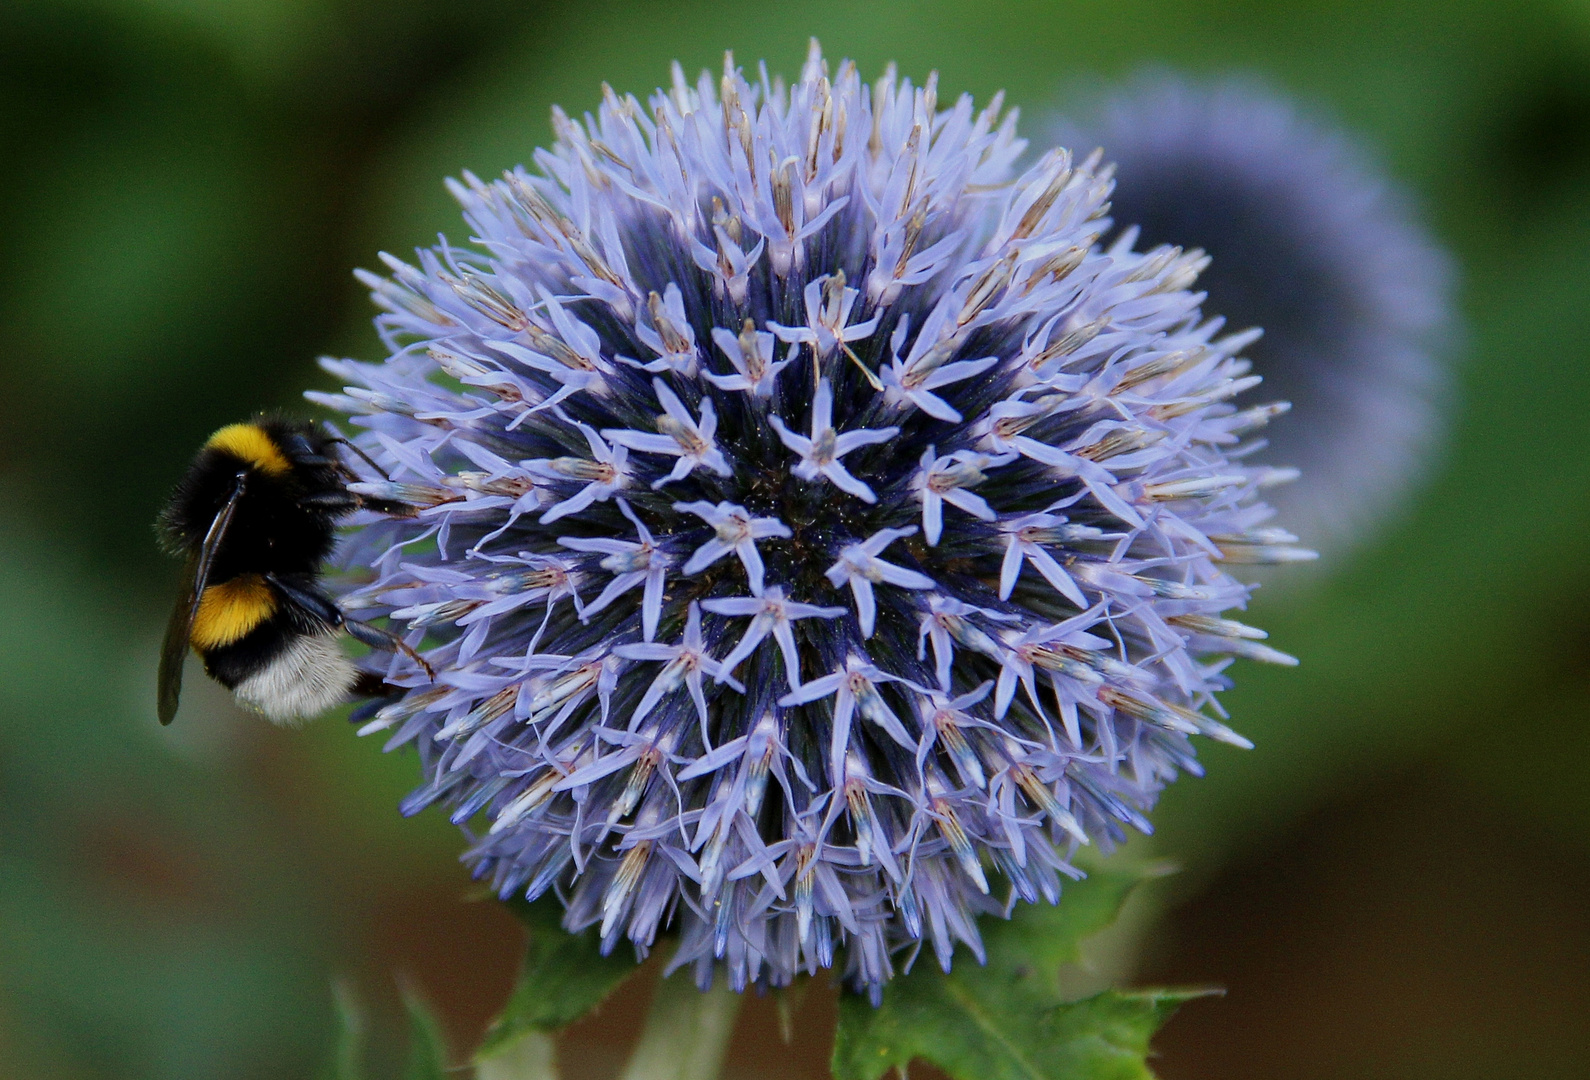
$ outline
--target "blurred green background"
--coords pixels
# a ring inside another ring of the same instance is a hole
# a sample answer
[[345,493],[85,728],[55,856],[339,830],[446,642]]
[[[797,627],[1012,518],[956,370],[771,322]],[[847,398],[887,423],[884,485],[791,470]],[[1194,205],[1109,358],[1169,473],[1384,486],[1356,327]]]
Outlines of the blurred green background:
[[[1183,866],[1147,904],[1138,980],[1226,985],[1227,997],[1191,1004],[1157,1040],[1164,1078],[1555,1078],[1590,1075],[1590,184],[1590,3],[934,0],[757,4],[692,0],[7,0],[0,8],[0,976],[0,1074],[21,1079],[312,1077],[330,1042],[332,977],[347,978],[371,1004],[378,1035],[395,1025],[394,972],[416,981],[465,1051],[504,996],[517,959],[518,929],[495,905],[469,901],[456,832],[437,815],[403,822],[394,809],[415,768],[334,720],[283,732],[234,711],[225,693],[192,678],[179,723],[162,731],[153,719],[154,656],[177,571],[156,552],[149,522],[195,446],[218,425],[325,384],[317,354],[380,355],[352,268],[464,230],[439,181],[466,168],[489,176],[549,140],[548,106],[594,107],[601,80],[644,97],[678,57],[689,70],[718,65],[723,48],[793,74],[811,34],[873,75],[891,58],[915,78],[940,70],[945,94],[1006,89],[1033,122],[1145,64],[1258,74],[1353,129],[1410,190],[1459,265],[1465,337],[1449,448],[1404,515],[1352,552],[1256,603],[1255,619],[1304,664],[1293,671],[1244,667],[1228,704],[1258,750],[1204,749],[1210,777],[1179,783],[1164,801],[1151,851]],[[754,1006],[733,1047],[728,1076],[821,1077],[832,1001],[817,993],[801,1014],[794,1048],[779,1046],[771,1007]],[[611,1077],[645,996],[640,986],[564,1038],[570,1077]]]

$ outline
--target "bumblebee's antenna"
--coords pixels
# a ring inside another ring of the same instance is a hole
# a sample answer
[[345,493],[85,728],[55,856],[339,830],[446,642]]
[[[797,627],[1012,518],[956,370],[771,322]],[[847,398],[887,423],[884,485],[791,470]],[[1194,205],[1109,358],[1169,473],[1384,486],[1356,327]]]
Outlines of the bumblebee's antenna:
[[334,436],[327,441],[332,443],[344,445],[364,461],[386,481],[390,482],[391,476],[383,469],[365,452],[350,440],[340,436]]

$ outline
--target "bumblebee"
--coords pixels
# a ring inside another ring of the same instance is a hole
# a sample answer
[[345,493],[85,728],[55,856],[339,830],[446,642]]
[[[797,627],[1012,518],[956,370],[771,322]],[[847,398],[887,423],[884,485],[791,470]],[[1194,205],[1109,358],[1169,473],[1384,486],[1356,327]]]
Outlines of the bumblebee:
[[209,675],[234,692],[240,703],[280,724],[311,717],[355,695],[378,696],[385,692],[381,678],[359,670],[339,645],[340,631],[376,649],[403,651],[431,673],[429,666],[395,635],[347,616],[320,586],[321,565],[334,548],[336,521],[361,507],[408,517],[414,508],[356,495],[347,486],[360,478],[335,453],[340,443],[380,471],[357,447],[313,424],[271,416],[223,427],[207,439],[156,523],[169,549],[186,558],[183,586],[165,634],[158,677],[158,717],[168,725],[178,710],[184,660],[190,647],[200,656]]

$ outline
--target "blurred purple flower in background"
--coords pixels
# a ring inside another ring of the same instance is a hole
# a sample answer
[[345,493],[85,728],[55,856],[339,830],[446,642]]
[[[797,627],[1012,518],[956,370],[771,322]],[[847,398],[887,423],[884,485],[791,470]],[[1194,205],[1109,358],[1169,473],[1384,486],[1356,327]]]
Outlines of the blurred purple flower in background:
[[1137,227],[1129,243],[1198,245],[1214,259],[1199,281],[1211,306],[1238,327],[1261,326],[1265,334],[1248,351],[1269,392],[1290,403],[1295,415],[1277,428],[1261,459],[1300,468],[1309,482],[1278,493],[1274,502],[1289,526],[1311,543],[1345,545],[1375,534],[1364,526],[1396,510],[1424,474],[1443,441],[1449,379],[1445,355],[1454,337],[1451,262],[1417,221],[1402,195],[1345,132],[1304,115],[1291,101],[1255,83],[1241,80],[1202,83],[1151,71],[1049,131],[1061,141],[1077,148],[1101,147],[1118,168],[1111,212],[1120,236]]
[[934,77],[918,88],[890,71],[868,88],[848,61],[832,72],[814,47],[795,85],[726,68],[691,85],[681,72],[646,104],[611,92],[583,124],[555,111],[556,144],[499,181],[455,183],[475,245],[420,251],[418,267],[385,256],[392,278],[369,276],[390,356],[382,362],[327,361],[350,388],[316,398],[353,416],[359,442],[393,477],[363,487],[415,505],[415,518],[365,523],[345,546],[344,603],[407,623],[439,675],[434,684],[401,655],[384,674],[402,693],[359,712],[363,729],[418,748],[427,780],[404,810],[444,803],[475,838],[466,859],[502,896],[560,894],[571,930],[596,925],[609,949],[627,937],[643,955],[664,926],[681,934],[677,958],[705,985],[720,960],[736,989],[834,965],[873,993],[926,942],[947,969],[957,941],[982,954],[974,916],[1059,897],[1078,845],[1118,843],[1180,771],[1198,772],[1191,734],[1240,744],[1215,700],[1234,656],[1293,663],[1225,613],[1248,597],[1225,566],[1307,559],[1257,495],[1289,472],[1246,463],[1247,439],[1278,411],[1232,401],[1259,381],[1239,353],[1254,339],[1202,314],[1192,287],[1207,259],[1179,248],[1100,247],[1112,185],[1097,163],[1053,149],[1019,174],[1015,114],[963,98],[939,112]]

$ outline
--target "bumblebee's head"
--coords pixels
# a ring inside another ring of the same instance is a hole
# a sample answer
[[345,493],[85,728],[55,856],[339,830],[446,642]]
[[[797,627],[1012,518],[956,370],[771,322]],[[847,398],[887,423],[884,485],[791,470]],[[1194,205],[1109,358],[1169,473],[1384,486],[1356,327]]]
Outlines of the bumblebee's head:
[[165,547],[178,554],[192,551],[203,539],[216,515],[230,498],[240,474],[249,474],[249,496],[241,512],[245,520],[253,519],[262,542],[268,542],[300,519],[314,519],[315,548],[323,531],[329,540],[330,519],[347,508],[350,498],[343,487],[351,475],[335,454],[334,437],[320,426],[293,419],[267,415],[221,427],[205,441],[156,523]]

